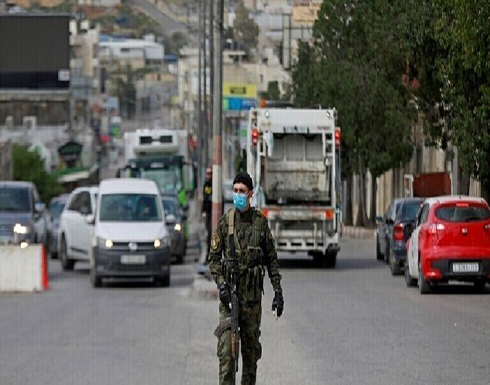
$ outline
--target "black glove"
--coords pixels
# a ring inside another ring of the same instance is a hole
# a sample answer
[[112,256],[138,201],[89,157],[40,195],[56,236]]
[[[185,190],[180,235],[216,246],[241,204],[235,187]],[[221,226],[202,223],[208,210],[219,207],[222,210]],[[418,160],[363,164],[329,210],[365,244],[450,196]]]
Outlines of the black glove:
[[284,300],[283,296],[282,291],[276,291],[275,294],[274,298],[272,302],[272,311],[276,311],[276,316],[279,317],[282,315],[284,308]]
[[218,286],[219,292],[219,297],[221,302],[228,308],[231,301],[231,292],[229,284],[225,282]]

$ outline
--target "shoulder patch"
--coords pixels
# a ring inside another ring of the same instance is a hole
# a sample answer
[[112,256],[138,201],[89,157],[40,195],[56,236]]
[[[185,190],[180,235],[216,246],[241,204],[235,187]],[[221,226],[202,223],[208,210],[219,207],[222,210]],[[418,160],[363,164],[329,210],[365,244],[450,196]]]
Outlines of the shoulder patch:
[[220,241],[220,239],[217,233],[215,232],[212,237],[211,242],[211,248],[213,251],[218,249]]

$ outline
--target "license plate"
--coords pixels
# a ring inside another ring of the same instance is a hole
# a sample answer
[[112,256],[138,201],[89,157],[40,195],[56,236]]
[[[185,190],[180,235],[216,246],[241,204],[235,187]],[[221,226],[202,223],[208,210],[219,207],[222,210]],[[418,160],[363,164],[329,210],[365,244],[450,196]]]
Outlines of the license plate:
[[142,264],[146,263],[146,256],[144,255],[122,255],[121,258],[121,263],[124,264]]
[[477,263],[453,263],[452,266],[452,271],[456,273],[472,273],[479,272],[479,264]]

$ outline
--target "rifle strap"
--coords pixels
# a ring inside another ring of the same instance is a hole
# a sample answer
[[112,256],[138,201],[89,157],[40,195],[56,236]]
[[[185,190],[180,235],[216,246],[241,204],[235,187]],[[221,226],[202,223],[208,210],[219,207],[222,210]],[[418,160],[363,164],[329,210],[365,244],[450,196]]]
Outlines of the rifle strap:
[[233,208],[228,211],[228,231],[229,243],[231,258],[236,261],[236,255],[234,237],[234,229],[235,209]]

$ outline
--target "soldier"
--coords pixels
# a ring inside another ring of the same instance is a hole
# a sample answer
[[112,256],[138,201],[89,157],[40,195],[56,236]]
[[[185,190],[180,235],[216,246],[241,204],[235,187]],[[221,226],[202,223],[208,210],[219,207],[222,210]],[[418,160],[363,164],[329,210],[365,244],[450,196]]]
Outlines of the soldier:
[[[259,211],[250,206],[250,200],[253,194],[253,185],[251,177],[245,172],[239,172],[233,182],[233,200],[235,207],[221,217],[216,230],[211,238],[210,263],[210,271],[218,287],[220,300],[219,309],[221,322],[229,316],[230,290],[230,261],[232,257],[228,235],[230,218],[234,218],[234,229],[230,230],[234,236],[235,253],[240,274],[240,278],[237,284],[237,294],[240,306],[240,315],[239,319],[242,361],[242,385],[251,385],[256,383],[257,361],[261,358],[260,327],[262,309],[261,304],[261,297],[263,293],[263,280],[266,268],[275,293],[272,305],[272,309],[278,317],[282,314],[284,305],[279,268],[273,237],[269,228],[267,221]],[[217,352],[219,359],[219,380],[220,385],[232,383],[233,375],[233,367],[231,353],[231,330],[226,330],[219,336]]]

